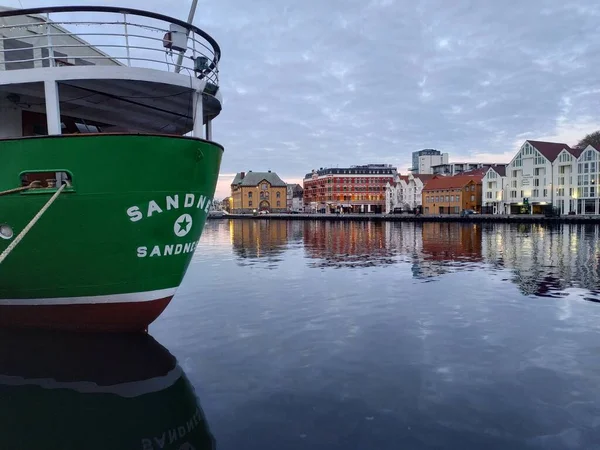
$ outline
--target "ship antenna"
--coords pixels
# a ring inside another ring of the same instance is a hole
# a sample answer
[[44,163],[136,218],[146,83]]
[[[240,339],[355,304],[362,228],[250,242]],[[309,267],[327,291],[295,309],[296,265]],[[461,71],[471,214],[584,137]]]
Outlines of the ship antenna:
[[[192,4],[189,13],[187,22],[191,25],[193,21],[195,13],[197,6],[198,0],[192,0]],[[179,52],[179,53],[175,70],[176,73],[179,73],[181,69],[183,61],[185,50],[183,50]],[[189,30],[187,30],[186,33],[186,40],[189,35]]]

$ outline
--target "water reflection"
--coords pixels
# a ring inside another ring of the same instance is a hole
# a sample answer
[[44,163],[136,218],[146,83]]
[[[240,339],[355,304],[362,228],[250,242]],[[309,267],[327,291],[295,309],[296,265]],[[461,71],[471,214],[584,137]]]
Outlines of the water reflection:
[[151,450],[155,449],[200,450],[216,448],[193,388],[174,357],[151,337],[147,335],[108,336],[23,332],[2,332],[0,354],[0,422],[1,449],[10,450],[57,449],[134,449]]
[[255,259],[264,258],[270,262],[276,262],[280,260],[276,256],[284,252],[289,238],[289,230],[291,223],[286,221],[248,220],[242,220],[240,221],[230,221],[230,230],[231,240],[234,251],[242,260],[247,259]]
[[367,267],[394,263],[393,255],[386,240],[384,223],[378,222],[335,222],[312,221],[304,223],[303,234],[305,250],[307,257],[319,260],[310,264],[313,267]]
[[241,261],[262,258],[272,263],[269,268],[274,269],[286,250],[303,246],[308,267],[359,268],[409,263],[414,278],[433,281],[443,274],[459,271],[480,269],[484,266],[491,270],[508,270],[507,278],[518,286],[524,295],[549,296],[566,296],[568,288],[584,288],[588,299],[596,301],[600,284],[600,227],[595,225],[566,225],[554,226],[531,224],[396,223],[390,222],[370,222],[230,220],[228,224],[235,252]]

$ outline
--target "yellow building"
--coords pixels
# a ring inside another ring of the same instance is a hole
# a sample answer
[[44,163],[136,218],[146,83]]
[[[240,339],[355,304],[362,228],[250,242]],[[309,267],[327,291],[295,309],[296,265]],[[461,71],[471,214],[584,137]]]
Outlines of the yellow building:
[[275,213],[279,213],[286,212],[287,194],[287,184],[275,173],[270,171],[266,172],[257,172],[249,171],[248,173],[244,172],[237,173],[231,185],[232,211],[233,214],[244,214],[264,210]]

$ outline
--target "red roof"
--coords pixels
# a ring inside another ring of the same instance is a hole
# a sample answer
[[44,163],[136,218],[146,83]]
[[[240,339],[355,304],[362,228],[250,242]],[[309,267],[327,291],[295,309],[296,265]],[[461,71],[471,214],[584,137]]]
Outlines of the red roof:
[[564,143],[557,143],[541,141],[536,141],[528,140],[528,142],[534,147],[547,159],[551,162],[555,162],[554,161],[562,151],[564,149],[571,151],[570,147]]
[[482,177],[477,175],[467,175],[461,174],[461,175],[441,177],[436,177],[429,180],[425,185],[423,191],[436,190],[455,189],[462,188],[470,182],[481,183]]
[[464,176],[468,175],[469,176],[478,177],[480,182],[482,180],[489,167],[487,166],[480,168],[467,171],[466,171],[454,176]]
[[437,175],[429,174],[416,174],[415,173],[414,178],[417,178],[421,180],[421,182],[425,184],[428,181],[436,176]]

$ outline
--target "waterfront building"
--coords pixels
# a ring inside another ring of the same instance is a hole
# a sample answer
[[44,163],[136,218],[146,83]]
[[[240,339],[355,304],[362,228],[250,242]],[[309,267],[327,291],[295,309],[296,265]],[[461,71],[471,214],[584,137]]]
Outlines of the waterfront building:
[[481,212],[481,189],[483,174],[481,171],[473,171],[472,173],[459,175],[450,177],[442,176],[435,176],[426,183],[422,191],[422,205],[424,214],[457,214],[464,210],[469,209],[477,212]]
[[423,150],[416,151],[412,153],[412,167],[408,170],[414,174],[433,174],[433,167],[442,164],[447,164],[449,161],[449,157],[448,153],[443,153],[438,150],[432,149],[421,149]]
[[396,174],[393,182],[386,184],[385,191],[385,196],[386,200],[385,207],[385,213],[390,213],[399,207],[404,211],[412,211],[416,208],[422,206],[422,191],[424,184],[435,176],[428,174],[412,174],[404,176]]
[[[571,149],[567,144],[550,142],[526,140],[506,168],[505,211],[511,214],[542,214],[547,205],[559,206],[561,214],[567,214],[571,211],[577,212],[581,203],[577,202],[578,188],[578,158],[581,154],[580,150]],[[594,212],[598,203],[594,202]],[[588,170],[593,167],[587,166]],[[583,177],[580,181],[584,183]]]
[[303,195],[304,189],[298,184],[287,184],[287,208],[288,212],[303,212]]
[[286,212],[287,202],[287,185],[276,173],[269,171],[267,172],[253,172],[253,171],[237,173],[231,185],[232,213],[237,214],[245,214],[263,210],[275,213],[282,213]]
[[506,184],[506,164],[497,164],[489,167],[485,173],[482,180],[482,213],[489,214],[506,214],[504,199],[505,200],[504,192]]
[[311,212],[332,213],[336,212],[347,213],[382,213],[385,207],[385,187],[388,182],[393,182],[397,169],[388,164],[367,164],[369,165],[352,166],[345,168],[321,168],[305,175],[303,182],[304,188],[304,202],[305,210]]

